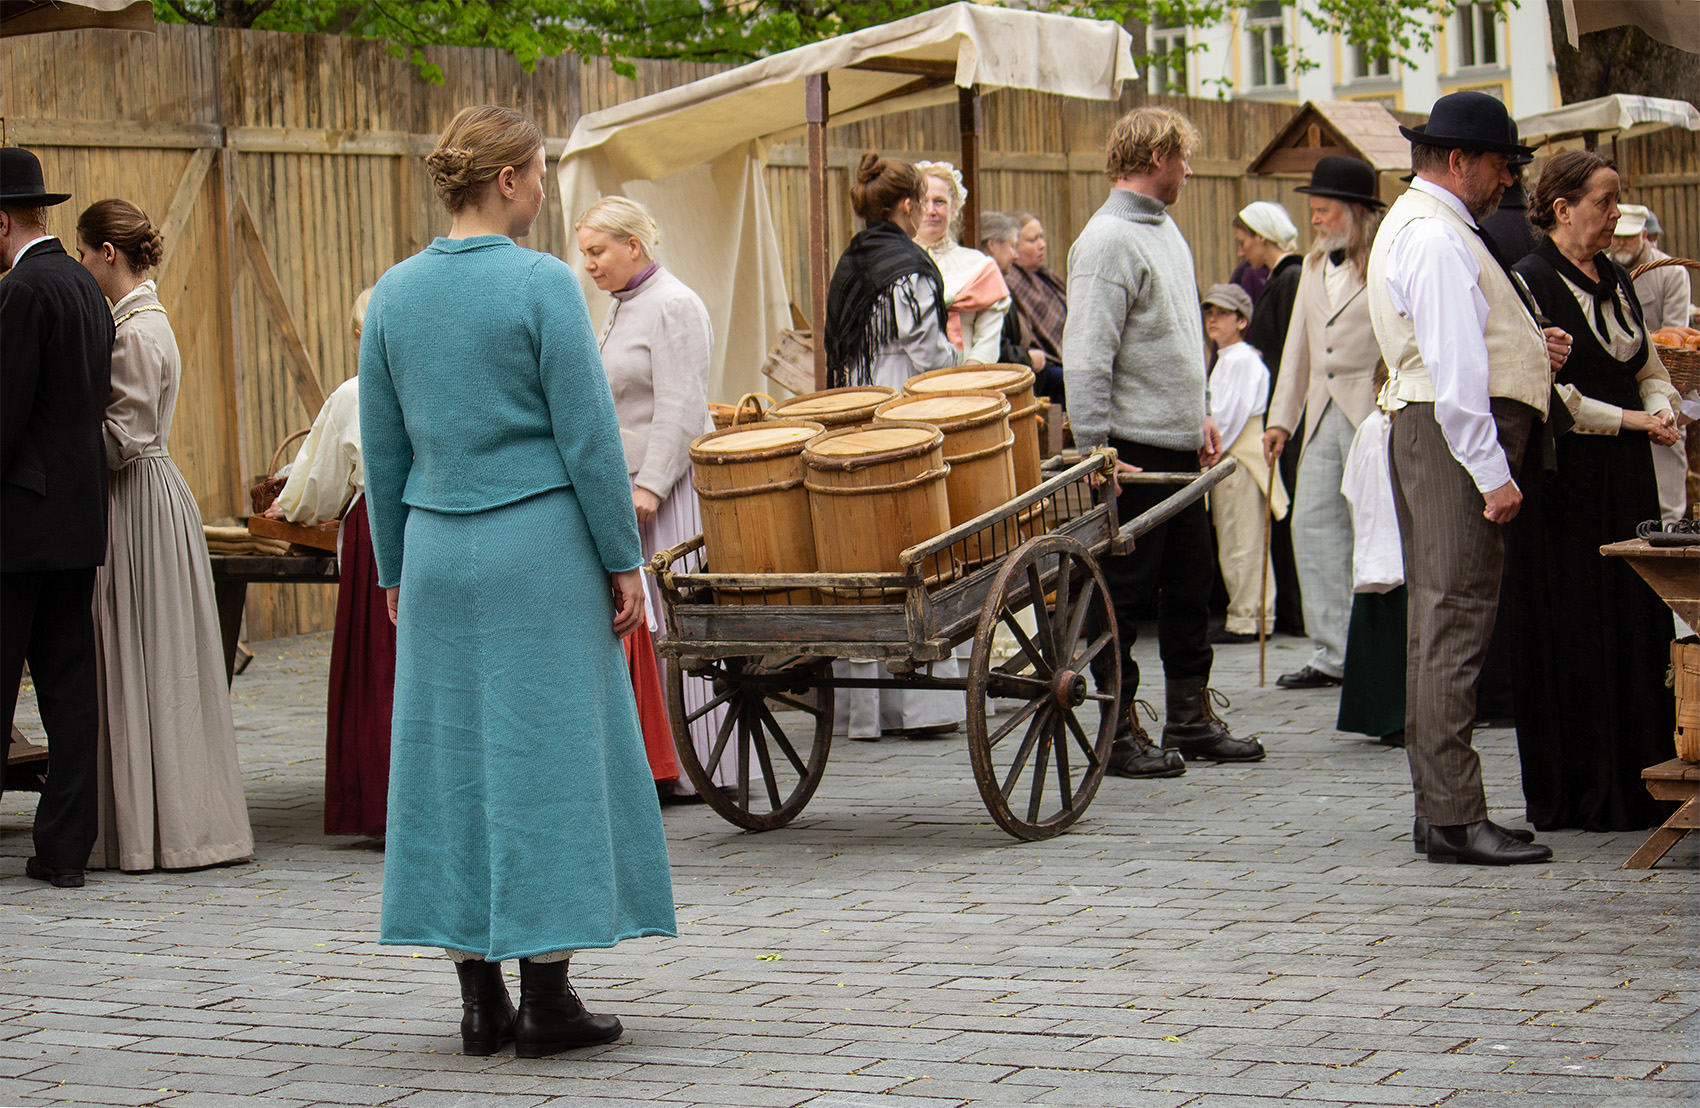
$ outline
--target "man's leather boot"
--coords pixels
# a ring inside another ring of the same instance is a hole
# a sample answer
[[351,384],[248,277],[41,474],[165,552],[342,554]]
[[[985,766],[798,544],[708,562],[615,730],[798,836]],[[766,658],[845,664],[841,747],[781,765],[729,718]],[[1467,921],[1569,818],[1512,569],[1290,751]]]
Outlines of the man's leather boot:
[[1208,688],[1205,677],[1168,678],[1166,685],[1168,717],[1163,732],[1164,747],[1179,751],[1189,759],[1202,759],[1219,762],[1255,762],[1265,758],[1265,749],[1256,739],[1244,740],[1233,738],[1225,724],[1215,715],[1211,701],[1212,696],[1219,698],[1225,708],[1228,702],[1221,694]]
[[516,1011],[506,989],[500,963],[469,959],[455,963],[464,1006],[461,1030],[464,1054],[484,1057],[493,1054],[507,1043],[513,1041]]
[[1186,772],[1185,760],[1179,752],[1158,747],[1150,741],[1148,733],[1137,718],[1142,706],[1152,720],[1156,720],[1156,714],[1150,703],[1128,697],[1118,704],[1118,726],[1105,772],[1119,776],[1133,778],[1163,778],[1180,776]]
[[624,1028],[615,1016],[589,1014],[568,981],[568,959],[541,963],[520,959],[521,999],[515,1024],[516,1055],[523,1058],[540,1058],[567,1050],[611,1042],[622,1034]]

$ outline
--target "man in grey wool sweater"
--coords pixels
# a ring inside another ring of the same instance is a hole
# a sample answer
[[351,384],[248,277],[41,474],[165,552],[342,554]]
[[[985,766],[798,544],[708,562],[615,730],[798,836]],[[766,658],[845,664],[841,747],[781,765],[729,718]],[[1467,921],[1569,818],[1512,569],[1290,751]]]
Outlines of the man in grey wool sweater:
[[[1114,125],[1108,143],[1107,172],[1115,187],[1069,251],[1069,303],[1063,358],[1073,434],[1082,451],[1108,444],[1118,452],[1118,471],[1197,471],[1220,460],[1223,445],[1207,410],[1202,320],[1190,249],[1167,211],[1182,191],[1200,135],[1185,116],[1162,107],[1131,110]],[[1186,772],[1183,756],[1220,762],[1261,760],[1266,752],[1258,741],[1235,739],[1212,709],[1207,685],[1214,656],[1208,641],[1208,605],[1214,565],[1206,506],[1200,500],[1140,539],[1134,552],[1103,561],[1123,650],[1117,733],[1108,771],[1126,777],[1171,777]],[[1151,743],[1137,716],[1138,668],[1131,655],[1139,614],[1154,595],[1158,601],[1160,650],[1166,677],[1167,718],[1160,748]],[[1131,485],[1120,490],[1118,512],[1127,521],[1165,498],[1162,486]]]

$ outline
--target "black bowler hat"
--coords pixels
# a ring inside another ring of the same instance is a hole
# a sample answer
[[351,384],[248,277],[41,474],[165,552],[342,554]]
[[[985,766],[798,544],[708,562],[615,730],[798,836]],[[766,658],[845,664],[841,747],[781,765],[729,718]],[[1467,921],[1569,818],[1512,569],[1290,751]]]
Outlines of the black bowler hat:
[[1535,149],[1507,139],[1513,134],[1514,125],[1503,103],[1495,97],[1476,91],[1462,91],[1443,96],[1433,104],[1427,123],[1414,128],[1400,127],[1401,133],[1411,141],[1445,148],[1518,155],[1532,155]]
[[1359,158],[1330,154],[1320,159],[1313,170],[1310,185],[1294,190],[1301,193],[1350,201],[1378,209],[1385,205],[1376,195],[1377,173],[1371,164]]
[[[1530,165],[1533,160],[1533,148],[1523,147],[1523,152],[1510,155],[1507,162],[1510,167],[1520,167]],[[1520,140],[1519,130],[1515,122],[1511,120],[1509,132],[1510,141],[1514,144],[1518,144]]]
[[46,193],[40,162],[32,152],[23,147],[0,147],[0,204],[22,207],[40,207],[56,205],[70,199],[70,194]]

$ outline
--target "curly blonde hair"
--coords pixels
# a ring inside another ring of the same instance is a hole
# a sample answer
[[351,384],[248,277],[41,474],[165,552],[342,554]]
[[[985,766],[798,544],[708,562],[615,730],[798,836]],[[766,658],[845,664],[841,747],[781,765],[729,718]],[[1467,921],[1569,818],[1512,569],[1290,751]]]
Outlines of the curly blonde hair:
[[1154,169],[1158,159],[1177,153],[1189,158],[1201,142],[1200,133],[1186,116],[1172,109],[1148,106],[1134,109],[1123,115],[1112,128],[1107,143],[1106,173],[1112,180],[1148,173]]
[[948,226],[949,238],[960,241],[963,224],[963,211],[968,194],[961,172],[949,161],[922,161],[914,164],[922,179],[922,194],[925,195],[925,179],[929,177],[935,178],[946,184],[951,200],[951,214]]

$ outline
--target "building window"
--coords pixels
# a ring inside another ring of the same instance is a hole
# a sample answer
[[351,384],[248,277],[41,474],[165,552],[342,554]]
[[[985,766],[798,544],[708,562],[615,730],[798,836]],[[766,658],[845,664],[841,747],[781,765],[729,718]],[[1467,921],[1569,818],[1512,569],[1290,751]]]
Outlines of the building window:
[[1495,5],[1485,0],[1469,0],[1458,5],[1459,35],[1458,64],[1460,68],[1495,66],[1499,64],[1497,29],[1498,16]]
[[1149,92],[1153,94],[1184,94],[1188,91],[1187,80],[1187,52],[1186,31],[1184,27],[1153,27],[1149,33],[1149,51],[1151,55],[1148,71]]
[[1286,62],[1285,23],[1280,0],[1260,0],[1249,7],[1246,20],[1247,46],[1251,61],[1250,86],[1254,88],[1282,87],[1287,84]]
[[1353,59],[1352,80],[1359,81],[1385,79],[1391,76],[1391,59],[1386,55],[1377,57],[1372,49],[1364,46],[1354,45],[1351,48]]

